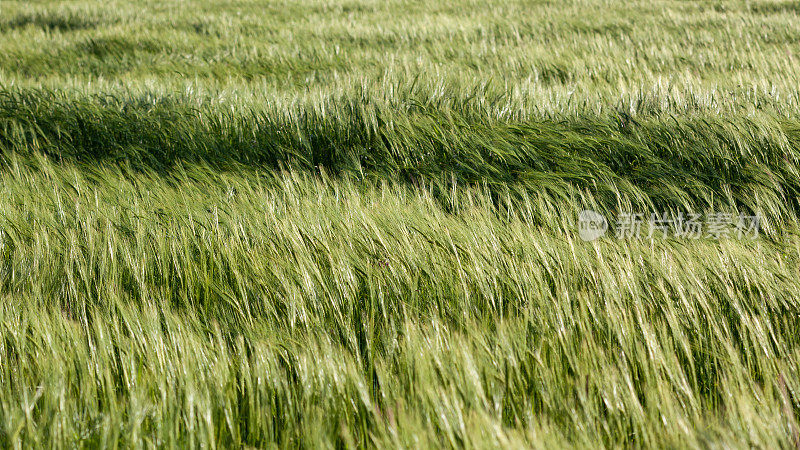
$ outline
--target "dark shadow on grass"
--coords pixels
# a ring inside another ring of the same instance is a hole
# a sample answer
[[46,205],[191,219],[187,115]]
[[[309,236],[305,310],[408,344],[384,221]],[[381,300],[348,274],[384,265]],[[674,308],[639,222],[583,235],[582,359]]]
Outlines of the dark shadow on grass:
[[800,2],[793,0],[782,0],[784,1],[756,2],[750,4],[750,11],[754,13],[767,15],[772,14],[780,14],[789,13],[800,14]]
[[42,11],[44,12],[26,13],[21,13],[14,16],[7,20],[0,20],[0,32],[31,27],[42,29],[48,31],[55,31],[64,32],[97,28],[99,26],[114,23],[111,21],[89,13],[76,11],[64,12]]
[[796,219],[800,194],[800,123],[774,120],[768,124],[753,122],[747,117],[665,118],[636,119],[624,114],[580,118],[567,121],[545,120],[518,122],[495,119],[479,112],[409,104],[405,105],[379,105],[363,99],[342,99],[327,106],[325,112],[312,108],[295,107],[290,111],[244,111],[234,113],[222,108],[194,108],[180,98],[67,97],[60,93],[37,91],[0,92],[0,151],[20,153],[42,152],[53,159],[82,163],[123,164],[131,168],[167,174],[179,163],[199,163],[222,169],[239,165],[270,169],[282,168],[349,176],[381,178],[413,184],[427,181],[483,184],[500,192],[511,186],[531,192],[545,192],[550,199],[586,196],[610,210],[629,207],[642,211],[733,207],[744,212],[769,211],[776,220]]

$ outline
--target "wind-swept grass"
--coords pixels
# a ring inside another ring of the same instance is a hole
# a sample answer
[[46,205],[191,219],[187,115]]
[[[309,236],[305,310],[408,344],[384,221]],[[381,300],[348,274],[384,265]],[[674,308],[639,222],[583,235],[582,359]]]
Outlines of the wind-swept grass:
[[412,184],[434,183],[437,191],[446,191],[445,183],[485,185],[498,196],[534,192],[547,206],[565,213],[577,207],[591,207],[605,212],[728,209],[763,215],[767,232],[794,226],[800,185],[800,124],[795,117],[782,118],[772,111],[746,117],[704,114],[685,117],[657,113],[631,115],[621,112],[565,119],[496,117],[490,109],[470,103],[462,105],[420,101],[411,96],[403,102],[368,97],[338,99],[315,105],[294,105],[286,108],[240,109],[230,113],[220,106],[194,107],[178,98],[71,97],[46,91],[16,91],[0,96],[0,146],[15,153],[43,153],[57,159],[87,163],[110,162],[167,173],[180,163],[203,163],[220,168],[239,163],[262,168],[280,168],[400,181]]
[[490,195],[473,189],[457,189],[449,199],[459,214],[446,213],[428,191],[392,184],[311,178],[290,172],[211,175],[206,169],[183,167],[167,180],[152,174],[125,174],[112,167],[59,166],[42,160],[32,166],[16,159],[3,177],[2,217],[3,371],[0,380],[3,441],[55,446],[62,442],[108,446],[114,443],[166,445],[422,445],[665,445],[722,443],[771,447],[791,444],[797,375],[798,239],[792,235],[778,245],[765,241],[617,242],[584,243],[573,236],[532,226],[524,208],[497,213]]
[[[0,447],[302,447],[306,448],[553,447],[796,447],[800,442],[799,282],[800,104],[796,57],[800,36],[797,6],[785,1],[543,1],[453,2],[391,1],[87,2],[3,2],[0,8]],[[615,239],[613,218],[622,213],[741,212],[762,217],[759,239]],[[610,235],[591,243],[578,238],[577,214],[588,207],[612,219]]]

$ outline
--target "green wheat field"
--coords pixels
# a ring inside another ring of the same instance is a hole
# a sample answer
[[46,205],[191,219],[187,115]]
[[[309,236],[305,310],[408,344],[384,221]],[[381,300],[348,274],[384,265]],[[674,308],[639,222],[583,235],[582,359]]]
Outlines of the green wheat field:
[[[0,6],[0,448],[797,448],[800,443],[800,5],[796,0],[261,0],[1,1]],[[620,213],[745,214],[761,218],[758,237],[615,237]],[[610,218],[608,234],[592,242],[579,237],[579,213],[587,208]]]

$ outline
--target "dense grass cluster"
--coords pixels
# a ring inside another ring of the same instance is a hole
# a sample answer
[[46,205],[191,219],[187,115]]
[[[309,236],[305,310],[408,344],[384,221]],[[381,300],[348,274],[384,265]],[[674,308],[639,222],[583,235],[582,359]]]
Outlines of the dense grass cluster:
[[[0,447],[480,447],[794,447],[800,444],[800,210],[800,65],[800,10],[794,1],[468,1],[118,1],[105,3],[82,0],[0,3]],[[759,239],[614,239],[614,233],[591,243],[578,238],[577,215],[586,207],[612,218],[627,212],[739,212],[762,217]]]

